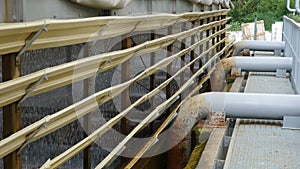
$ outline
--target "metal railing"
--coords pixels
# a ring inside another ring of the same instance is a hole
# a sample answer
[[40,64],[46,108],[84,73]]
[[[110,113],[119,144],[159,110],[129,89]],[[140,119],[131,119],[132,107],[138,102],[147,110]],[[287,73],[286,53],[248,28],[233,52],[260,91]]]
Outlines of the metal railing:
[[292,77],[292,80],[294,84],[294,86],[297,91],[297,93],[300,93],[300,40],[300,24],[289,18],[285,16],[284,17],[283,22],[284,26],[283,35],[283,39],[286,43],[284,55],[287,57],[293,57],[293,68],[291,73]]
[[[128,164],[131,168],[143,155],[153,143],[158,134],[171,122],[179,107],[184,100],[200,90],[203,84],[207,81],[214,66],[220,59],[228,56],[233,42],[225,42],[226,38],[225,33],[227,29],[225,25],[229,18],[225,18],[228,10],[219,10],[219,11],[173,15],[160,14],[152,16],[122,17],[102,17],[90,19],[39,22],[24,24],[6,24],[0,28],[0,37],[7,39],[0,42],[0,54],[7,54],[2,57],[11,57],[9,53],[27,49],[31,50],[68,45],[109,38],[126,34],[127,38],[132,33],[136,31],[154,30],[160,28],[172,30],[172,25],[193,22],[193,28],[180,32],[171,34],[139,44],[133,47],[129,46],[125,49],[92,56],[86,58],[52,67],[0,83],[0,107],[6,106],[16,103],[17,108],[26,98],[36,95],[93,77],[99,73],[107,71],[125,63],[130,64],[130,59],[143,55],[154,53],[168,47],[169,55],[156,63],[152,64],[133,78],[116,85],[97,92],[82,100],[40,120],[22,129],[0,141],[0,159],[14,152],[20,153],[25,146],[75,121],[79,118],[87,115],[105,103],[120,95],[136,82],[156,74],[160,69],[167,68],[178,59],[183,58],[188,54],[193,53],[193,57],[186,64],[182,64],[179,70],[168,77],[165,81],[145,95],[127,107],[116,116],[111,119],[78,143],[59,155],[47,161],[41,168],[57,168],[92,144],[97,139],[103,135],[106,131],[114,126],[134,108],[146,101],[151,99],[154,95],[167,88],[174,79],[181,77],[187,70],[192,70],[192,74],[188,79],[179,89],[166,98],[166,101],[157,106],[142,122],[138,124],[110,154],[99,164],[98,169],[106,166],[114,159],[115,155],[122,150],[130,139],[154,119],[160,116],[178,100],[179,104],[169,112],[168,116],[149,142],[143,146],[132,162]],[[177,41],[182,41],[189,38],[194,43],[183,48],[178,52],[172,52],[170,47]],[[94,29],[100,30],[101,36],[93,34]],[[184,93],[188,91],[186,98],[177,99]],[[29,44],[27,40],[29,36],[34,37]],[[14,41],[15,36],[19,36],[18,41]],[[199,56],[194,52],[199,49]],[[32,36],[39,32],[40,36]],[[198,67],[194,67],[196,63],[200,63]],[[74,70],[80,71],[74,75]],[[46,31],[44,24],[48,25]]]

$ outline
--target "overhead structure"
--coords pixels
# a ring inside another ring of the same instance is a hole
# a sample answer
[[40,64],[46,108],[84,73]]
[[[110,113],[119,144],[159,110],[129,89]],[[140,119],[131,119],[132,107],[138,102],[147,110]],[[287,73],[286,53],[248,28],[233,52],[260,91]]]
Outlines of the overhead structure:
[[81,5],[82,5],[94,8],[103,9],[108,10],[121,9],[127,6],[132,0],[70,0],[72,1]]
[[193,3],[200,4],[204,5],[209,6],[213,4],[217,5],[221,5],[222,7],[226,9],[231,9],[229,8],[233,9],[234,7],[233,2],[232,4],[231,0],[187,0]]
[[47,31],[43,31],[33,42],[32,45],[28,46],[27,50],[32,50],[49,48],[62,46],[81,43],[114,37],[135,31],[142,31],[165,28],[176,23],[180,23],[192,21],[199,19],[204,19],[209,17],[218,16],[219,13],[225,14],[229,11],[224,9],[217,12],[213,11],[209,11],[201,13],[166,14],[158,14],[138,16],[120,16],[96,17],[80,19],[62,20],[54,20],[48,19],[39,21],[24,23],[18,23],[2,24],[0,28],[0,55],[20,51],[27,42],[29,37],[37,32],[45,25],[47,25]]

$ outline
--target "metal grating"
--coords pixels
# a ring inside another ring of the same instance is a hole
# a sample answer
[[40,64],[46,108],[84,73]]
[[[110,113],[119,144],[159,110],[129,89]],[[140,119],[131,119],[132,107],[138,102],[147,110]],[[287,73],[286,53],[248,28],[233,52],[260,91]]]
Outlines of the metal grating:
[[244,121],[238,119],[236,124],[226,159],[225,166],[224,168],[237,169],[283,169],[287,168],[290,169],[294,169],[299,168],[300,164],[300,141],[300,130],[290,130],[282,129],[280,121],[258,120],[250,120]]
[[250,73],[249,75],[245,89],[245,93],[264,93],[283,94],[293,94],[295,93],[292,87],[292,85],[288,77],[286,78],[280,78],[275,76],[274,73]]
[[[282,128],[282,121],[268,120],[259,120],[251,119],[245,120],[237,119],[236,123],[227,154],[224,168],[227,169],[270,169],[294,169],[299,168],[300,164],[300,142],[298,141],[300,138],[300,130],[291,130]],[[279,78],[275,76],[275,73],[257,72],[250,72],[245,89],[245,93],[262,93],[285,94],[294,94],[295,92],[292,87],[289,77],[285,78]]]

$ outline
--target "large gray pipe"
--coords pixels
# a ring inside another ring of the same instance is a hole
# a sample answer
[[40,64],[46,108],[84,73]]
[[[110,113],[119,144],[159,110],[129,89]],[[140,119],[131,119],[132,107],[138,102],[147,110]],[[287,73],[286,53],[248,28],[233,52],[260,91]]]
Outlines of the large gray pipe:
[[255,71],[270,72],[274,72],[278,70],[276,69],[285,69],[288,71],[292,70],[293,61],[293,57],[229,57],[231,58],[222,59],[216,66],[216,68],[210,77],[211,85],[211,89],[214,91],[222,91],[225,89],[226,85],[226,75],[229,74],[231,69],[235,67],[245,71]]
[[292,70],[293,61],[293,57],[249,57],[235,56],[237,57],[232,57],[225,59],[222,60],[221,63],[225,69],[230,69],[234,67],[241,68],[241,70],[250,71],[265,71],[267,72],[271,71],[275,71],[278,69],[285,69],[289,71]]
[[296,0],[295,4],[295,8],[298,14],[299,13],[300,15],[300,9],[299,5],[300,1],[298,0]]
[[290,0],[287,0],[287,4],[286,8],[291,12],[296,12],[296,9],[294,9],[290,8]]
[[232,93],[214,92],[210,92],[197,95],[189,99],[182,105],[180,109],[180,113],[199,113],[200,117],[206,118],[209,112],[225,112],[226,117],[237,118],[245,118],[268,119],[283,119],[283,117],[287,115],[292,116],[300,116],[300,95],[271,94],[244,93]]
[[269,51],[280,50],[284,50],[285,46],[285,42],[281,42],[267,41],[262,41],[246,40],[242,40],[244,41],[240,41],[234,44],[233,48],[234,48],[233,54],[234,56],[239,55],[240,52],[244,49],[248,49],[258,51]]

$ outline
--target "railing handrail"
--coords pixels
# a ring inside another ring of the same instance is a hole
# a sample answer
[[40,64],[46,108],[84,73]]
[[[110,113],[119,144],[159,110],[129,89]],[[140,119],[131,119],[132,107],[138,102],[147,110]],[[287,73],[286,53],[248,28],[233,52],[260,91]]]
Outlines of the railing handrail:
[[[96,73],[95,70],[90,70],[91,67],[98,68],[100,73],[112,68],[125,61],[135,56],[150,53],[157,50],[164,48],[173,43],[179,39],[183,39],[196,33],[200,30],[205,30],[217,25],[221,24],[225,24],[229,18],[218,21],[213,22],[179,33],[166,36],[161,38],[150,41],[128,49],[119,51],[106,53],[93,56],[75,61],[59,65],[51,68],[47,68],[34,73],[11,80],[6,82],[0,83],[0,98],[2,98],[0,101],[0,107],[7,105],[16,101],[22,98],[27,93],[28,87],[37,82],[47,74],[48,80],[44,80],[37,86],[31,91],[30,96],[32,96],[52,90],[72,83],[78,81],[85,79],[92,76]],[[82,71],[79,76],[74,76],[74,70],[80,67]]]
[[[133,47],[122,50],[92,56],[75,61],[63,64],[35,72],[6,82],[0,83],[0,107],[22,100],[22,98],[36,95],[42,93],[79,81],[89,78],[100,72],[109,70],[129,60],[133,57],[152,53],[173,44],[174,42],[183,40],[190,37],[193,39],[200,33],[201,40],[197,41],[191,40],[191,45],[182,49],[178,52],[169,56],[148,68],[133,78],[118,85],[109,87],[94,94],[56,113],[49,115],[9,136],[0,141],[0,158],[4,157],[9,154],[19,149],[21,151],[24,146],[57,130],[92,112],[97,107],[111,100],[120,94],[134,83],[155,73],[162,68],[165,68],[177,59],[189,53],[194,53],[194,50],[202,45],[206,45],[206,49],[196,57],[192,56],[190,62],[184,66],[160,85],[152,90],[144,96],[99,128],[99,133],[94,133],[79,142],[85,144],[79,148],[77,144],[62,154],[53,159],[46,162],[44,166],[57,167],[72,157],[84,148],[84,146],[92,144],[93,140],[108,130],[105,130],[113,126],[134,107],[149,99],[159,92],[168,85],[179,75],[188,69],[194,67],[196,61],[200,61],[204,56],[212,54],[208,61],[194,73],[190,79],[171,96],[151,113],[151,115],[156,114],[160,116],[163,109],[169,107],[184,90],[185,90],[206,70],[208,71],[206,75],[211,72],[209,69],[213,68],[215,62],[228,48],[232,43],[224,46],[226,38],[225,33],[228,28],[225,25],[229,18],[224,17],[229,10],[219,10],[219,11],[199,13],[189,13],[181,15],[188,18],[188,21],[213,17],[213,21],[209,19],[207,23],[201,25],[179,33],[172,34],[137,45]],[[110,33],[102,35],[106,38],[112,36],[118,36],[132,31],[132,29],[121,30],[120,33],[113,34],[119,27],[115,25]],[[140,26],[133,25],[135,30],[152,29],[159,26],[156,19],[156,24]],[[80,75],[73,74],[77,67],[80,69]],[[47,30],[50,32],[54,30],[50,23]],[[132,17],[135,22],[144,17]],[[178,20],[174,21],[171,16],[171,23],[177,23]],[[203,38],[202,32],[207,32],[206,37]],[[165,17],[174,15],[158,15],[156,16]],[[111,160],[110,156],[104,162]],[[202,87],[198,86],[193,91]],[[124,20],[124,23],[132,23]],[[57,45],[65,44],[65,41]],[[44,35],[38,36],[42,39]],[[2,35],[0,27],[0,36]],[[172,25],[168,23],[166,25]],[[73,151],[74,147],[76,151]]]
[[[80,114],[76,114],[76,110],[84,109],[84,105],[88,105],[87,103],[91,103],[95,100],[94,98],[103,104],[119,94],[130,85],[137,81],[142,79],[146,76],[150,76],[152,74],[164,65],[160,63],[159,66],[153,67],[155,68],[145,70],[145,73],[141,73],[143,76],[137,76],[133,79],[117,86],[114,86],[106,89],[94,94],[93,96],[87,98],[64,109],[52,115],[48,116],[25,128],[19,131],[12,136],[4,139],[0,141],[0,158],[4,156],[10,152],[16,149],[26,141],[26,135],[28,135],[39,129],[41,125],[47,124],[47,129],[43,129],[37,133],[32,137],[30,141],[36,140],[66,125],[80,117],[86,114],[87,112]],[[224,33],[225,29],[216,33],[197,43],[193,46],[185,50],[185,52],[179,52],[180,56],[187,52],[194,49],[196,45],[202,44],[208,40],[210,40],[218,35]],[[165,62],[169,63],[171,58],[166,58],[160,62]],[[11,141],[17,139],[18,143]],[[60,117],[66,118],[62,121]],[[209,24],[214,25],[213,22]],[[218,21],[214,22],[218,24]],[[202,27],[206,27],[204,24]],[[173,61],[176,57],[173,57]],[[104,97],[108,95],[110,97]],[[196,29],[198,28],[193,28]]]
[[[80,19],[58,20],[54,20],[48,19],[34,22],[14,23],[4,23],[0,24],[0,55],[21,51],[27,42],[29,37],[36,33],[47,23],[47,31],[42,32],[39,36],[27,50],[32,50],[50,48],[82,43],[95,40],[111,38],[135,31],[144,31],[162,28],[172,25],[177,22],[177,23],[189,21],[190,22],[195,20],[207,18],[220,15],[221,14],[226,15],[229,10],[220,10],[218,11],[196,12],[192,12],[180,14],[157,14],[137,16],[117,16],[95,17]],[[101,33],[101,36],[98,35],[94,33]]]

